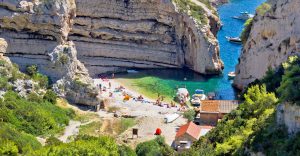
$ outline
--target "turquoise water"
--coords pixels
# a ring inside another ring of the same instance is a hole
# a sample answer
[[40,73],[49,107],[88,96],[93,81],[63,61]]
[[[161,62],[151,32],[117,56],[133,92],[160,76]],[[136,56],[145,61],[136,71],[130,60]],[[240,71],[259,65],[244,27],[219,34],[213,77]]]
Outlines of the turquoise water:
[[163,70],[159,69],[141,70],[137,73],[121,74],[116,75],[116,77],[122,79],[126,83],[135,89],[144,93],[149,93],[150,97],[158,93],[161,95],[172,96],[174,95],[174,89],[177,87],[186,86],[190,93],[192,94],[195,89],[203,89],[207,92],[217,92],[217,99],[236,99],[236,92],[232,86],[232,80],[228,80],[227,73],[235,70],[235,66],[238,62],[238,58],[240,54],[241,49],[241,45],[234,44],[230,43],[226,40],[225,36],[239,36],[242,31],[244,22],[231,18],[232,16],[239,15],[240,12],[247,11],[250,13],[254,14],[257,7],[266,0],[231,0],[230,2],[219,7],[218,11],[223,24],[224,24],[223,28],[219,31],[218,36],[220,47],[220,54],[225,66],[224,74],[219,76],[206,77],[195,73],[189,70],[167,69]]

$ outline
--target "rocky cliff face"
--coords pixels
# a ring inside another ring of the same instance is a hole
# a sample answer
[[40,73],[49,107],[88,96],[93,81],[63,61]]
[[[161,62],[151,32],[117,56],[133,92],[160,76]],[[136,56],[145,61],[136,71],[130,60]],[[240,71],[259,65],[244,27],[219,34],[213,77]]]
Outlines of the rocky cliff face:
[[71,102],[80,104],[93,105],[99,104],[100,98],[91,78],[82,63],[77,58],[77,52],[73,43],[73,42],[67,40],[72,24],[73,19],[76,13],[75,4],[74,0],[36,0],[30,1],[8,0],[2,0],[0,3],[0,19],[1,23],[0,36],[6,39],[8,43],[8,48],[5,54],[7,56],[14,62],[20,65],[23,70],[29,65],[35,64],[38,65],[39,71],[49,76],[53,82],[57,82],[54,86],[55,91],[60,95],[65,97]]
[[79,59],[85,64],[91,74],[95,74],[104,72],[133,67],[140,68],[144,68],[181,67],[186,66],[193,70],[204,74],[221,72],[222,64],[219,58],[219,47],[216,39],[210,28],[218,27],[219,22],[217,17],[211,18],[212,23],[212,27],[208,24],[201,26],[197,26],[194,20],[185,13],[181,14],[176,9],[173,3],[169,0],[113,0],[109,1],[105,0],[76,0],[77,10],[73,28],[70,34],[69,39],[74,41],[78,50]]
[[283,103],[285,104],[281,104],[278,106],[276,116],[278,125],[279,124],[283,124],[287,127],[289,134],[295,134],[300,131],[300,106],[295,105],[297,104]]
[[[89,75],[94,76],[104,72],[121,70],[134,67],[139,68],[176,68],[187,67],[197,72],[205,74],[214,74],[222,71],[223,65],[219,57],[219,46],[215,36],[219,29],[220,23],[214,9],[196,0],[188,1],[199,8],[197,13],[201,13],[201,20],[192,17],[188,7],[185,11],[180,11],[180,4],[167,0],[45,0],[0,0],[0,34],[8,43],[8,48],[5,54],[23,70],[29,65],[38,65],[39,71],[48,76],[57,84],[55,89],[62,95],[68,96],[77,103],[88,103],[94,105],[94,101],[84,102],[79,100],[84,99],[92,99],[98,97]],[[86,93],[91,97],[79,98]]]
[[254,19],[249,38],[243,48],[239,63],[236,68],[237,75],[234,81],[234,84],[241,89],[245,87],[250,83],[256,79],[259,79],[263,77],[268,69],[269,68],[274,68],[278,66],[288,58],[288,56],[293,55],[299,54],[300,32],[299,25],[300,27],[300,1],[296,0],[270,0],[270,4],[272,4],[272,8],[268,12],[263,15],[256,15]]
[[195,1],[201,5],[205,19],[209,21],[200,25],[190,16],[185,13],[179,13],[178,8],[169,0],[114,0],[110,1],[104,0],[60,0],[2,0],[0,3],[0,16],[1,24],[0,35],[8,41],[9,45],[7,56],[8,56],[23,67],[29,64],[38,64],[43,72],[48,75],[52,75],[57,80],[61,75],[55,73],[45,60],[49,59],[47,55],[59,44],[62,44],[68,40],[72,40],[75,44],[78,52],[78,58],[89,69],[89,73],[94,75],[108,71],[113,71],[121,69],[133,67],[142,68],[162,68],[167,67],[180,68],[185,66],[200,73],[206,74],[217,73],[222,70],[223,65],[219,57],[219,47],[215,35],[219,27],[219,20],[216,16],[209,12],[206,6],[196,0]]

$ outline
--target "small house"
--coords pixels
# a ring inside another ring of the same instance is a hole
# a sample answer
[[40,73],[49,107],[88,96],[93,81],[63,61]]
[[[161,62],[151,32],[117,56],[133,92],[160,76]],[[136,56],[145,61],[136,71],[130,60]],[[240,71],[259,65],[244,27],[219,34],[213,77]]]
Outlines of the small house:
[[209,130],[213,128],[214,127],[208,126],[199,126],[192,122],[190,122],[180,127],[176,134],[175,139],[173,143],[173,147],[178,151],[183,151],[190,148],[193,142],[197,141],[200,137],[201,136],[205,135]]
[[201,103],[200,107],[196,110],[198,113],[197,117],[195,119],[195,123],[199,124],[200,125],[216,125],[218,121],[219,120],[223,118],[223,116],[229,113],[237,108],[239,103],[238,102],[237,100],[202,100]]

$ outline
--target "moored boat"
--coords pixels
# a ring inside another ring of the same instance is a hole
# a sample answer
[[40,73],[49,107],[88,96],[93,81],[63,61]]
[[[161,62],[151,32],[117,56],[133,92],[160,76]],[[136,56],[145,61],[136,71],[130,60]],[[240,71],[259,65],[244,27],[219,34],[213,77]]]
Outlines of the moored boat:
[[170,123],[174,121],[178,118],[180,117],[180,115],[176,113],[172,114],[169,114],[165,115],[165,119],[164,117],[165,121],[165,123]]
[[185,103],[190,100],[190,96],[188,90],[185,88],[179,88],[177,91],[176,95],[178,102],[183,103]]
[[191,104],[195,107],[199,107],[201,104],[201,100],[206,100],[207,98],[208,97],[204,94],[204,90],[198,89],[196,89],[195,91],[195,95],[194,93],[191,100]]
[[230,42],[240,44],[242,43],[242,40],[238,37],[230,37],[226,36],[226,39]]
[[236,76],[235,72],[229,72],[228,74],[228,78],[231,79],[232,79]]
[[240,20],[249,20],[247,19],[252,18],[255,16],[252,14],[247,13],[249,12],[240,12],[240,15],[238,16],[233,16],[232,18]]

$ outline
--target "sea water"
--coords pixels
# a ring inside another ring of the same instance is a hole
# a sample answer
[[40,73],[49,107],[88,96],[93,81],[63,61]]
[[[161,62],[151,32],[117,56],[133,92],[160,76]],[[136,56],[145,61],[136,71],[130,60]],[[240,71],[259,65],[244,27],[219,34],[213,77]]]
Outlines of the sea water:
[[232,86],[232,80],[228,79],[227,74],[232,71],[235,71],[235,67],[238,61],[241,49],[241,45],[230,43],[226,40],[225,36],[238,37],[242,32],[244,21],[231,18],[234,16],[238,16],[240,12],[246,11],[254,15],[256,7],[266,1],[264,0],[231,0],[229,3],[219,6],[218,11],[220,17],[223,24],[222,28],[219,32],[217,37],[220,45],[220,56],[224,63],[225,67],[223,74],[216,76],[204,76],[187,69],[163,69],[140,70],[136,73],[118,74],[116,76],[117,80],[121,82],[126,86],[151,98],[156,98],[158,95],[165,96],[167,100],[172,100],[176,93],[176,88],[185,87],[189,90],[190,94],[194,93],[195,89],[203,89],[206,93],[211,92],[215,92],[217,96],[217,99],[228,99],[226,100],[236,99],[237,95],[236,91]]

